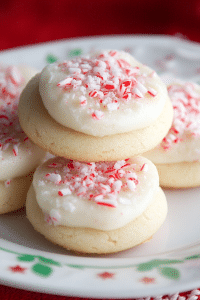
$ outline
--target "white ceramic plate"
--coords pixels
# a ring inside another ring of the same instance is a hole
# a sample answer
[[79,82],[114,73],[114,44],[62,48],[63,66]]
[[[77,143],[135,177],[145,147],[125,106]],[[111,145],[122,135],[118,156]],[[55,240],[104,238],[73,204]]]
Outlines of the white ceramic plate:
[[[45,240],[41,235],[35,232],[25,216],[25,211],[17,212],[0,216],[0,283],[37,291],[62,295],[103,298],[128,298],[154,296],[178,292],[200,287],[200,188],[182,190],[165,190],[169,206],[169,211],[166,221],[160,230],[156,233],[151,241],[132,249],[113,255],[108,255],[101,257],[93,256],[75,256]],[[142,62],[152,67],[159,73],[170,73],[182,78],[196,81],[200,80],[200,45],[176,38],[159,36],[115,36],[108,37],[68,40],[15,49],[0,53],[0,62],[8,64],[28,64],[36,68],[41,69],[48,63],[58,60],[62,60],[98,49],[108,48],[128,51]]]

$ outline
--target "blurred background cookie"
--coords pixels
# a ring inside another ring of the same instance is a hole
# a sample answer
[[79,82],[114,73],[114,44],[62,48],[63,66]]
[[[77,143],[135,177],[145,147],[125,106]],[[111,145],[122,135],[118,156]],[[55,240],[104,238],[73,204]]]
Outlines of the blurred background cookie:
[[[0,213],[5,213],[22,207],[26,198],[26,194],[31,183],[32,176],[32,172],[45,156],[45,152],[30,141],[20,126],[18,116],[18,104],[20,93],[27,82],[35,72],[28,67],[6,66],[1,65],[0,68],[0,192]],[[22,76],[24,72],[25,77]]]
[[190,82],[185,82],[177,79],[168,85],[168,92],[173,106],[174,114],[172,126],[166,136],[156,148],[143,155],[155,163],[159,173],[161,186],[179,188],[200,186],[200,164],[199,160],[200,154],[200,85]]

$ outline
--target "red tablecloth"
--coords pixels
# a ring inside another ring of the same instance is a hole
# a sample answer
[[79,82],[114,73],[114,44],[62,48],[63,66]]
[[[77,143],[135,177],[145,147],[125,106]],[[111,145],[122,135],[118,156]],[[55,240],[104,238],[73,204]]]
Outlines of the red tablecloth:
[[171,0],[164,1],[156,0],[98,0],[94,1],[88,0],[52,0],[0,0],[0,49],[4,49],[34,43],[38,43],[46,41],[71,37],[116,34],[180,34],[192,40],[200,42],[200,0],[183,1],[179,0],[175,1]]
[[[51,295],[33,292],[27,291],[0,285],[0,299],[5,300],[85,300],[85,298],[71,297],[61,296],[55,295]],[[171,295],[163,295],[163,296],[156,299],[157,298],[153,298],[147,299],[149,298],[144,298],[144,300],[200,300],[200,289],[195,289],[195,290],[182,293],[178,293]],[[136,300],[133,298],[131,298],[131,300]],[[140,300],[142,299],[141,297]],[[89,299],[92,300],[94,299]]]
[[[0,0],[0,50],[25,45],[72,37],[101,35],[118,34],[162,34],[179,35],[194,41],[200,42],[200,0],[192,0],[188,1],[174,0],[161,1],[157,0],[98,0],[94,1],[88,0],[83,1],[79,0],[58,0],[54,1],[48,0]],[[63,300],[64,299],[81,299],[59,296],[49,295],[21,290],[0,285],[0,298],[5,300],[12,299],[16,300],[37,299]],[[186,299],[195,300],[199,298],[198,294],[198,290],[173,296],[173,300],[182,300]],[[167,299],[166,295],[163,299]],[[181,299],[180,297],[187,297]]]

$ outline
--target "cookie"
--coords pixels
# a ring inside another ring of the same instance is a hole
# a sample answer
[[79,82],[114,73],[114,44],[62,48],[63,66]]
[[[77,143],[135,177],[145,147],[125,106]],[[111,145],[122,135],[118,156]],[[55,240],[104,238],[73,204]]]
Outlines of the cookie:
[[161,113],[155,121],[150,125],[146,127],[128,132],[103,136],[103,137],[92,136],[66,127],[60,124],[52,118],[44,106],[39,91],[39,86],[40,76],[38,73],[27,85],[20,97],[19,110],[19,117],[22,128],[33,142],[46,151],[51,153],[54,155],[81,161],[109,161],[125,159],[147,151],[155,147],[167,133],[171,125],[173,114],[171,102],[168,98],[164,101],[164,105]]
[[[8,212],[19,208],[24,204],[26,197],[26,193],[31,183],[30,177],[32,172],[45,156],[45,152],[30,141],[23,131],[19,123],[18,112],[18,103],[20,94],[23,88],[29,79],[33,71],[29,71],[29,67],[26,71],[24,66],[22,73],[19,68],[15,66],[0,66],[0,145],[0,187],[1,192],[0,205],[0,213]],[[23,70],[26,74],[26,79],[22,75]]]
[[144,154],[144,156],[151,160],[157,167],[159,172],[161,186],[178,188],[200,186],[200,181],[199,176],[200,172],[199,168],[200,146],[200,86],[191,82],[186,82],[177,79],[168,85],[168,92],[173,105],[174,115],[172,125],[168,133],[159,145],[154,149]]
[[64,247],[68,250],[85,253],[113,253],[127,249],[142,243],[149,239],[159,228],[165,220],[167,212],[167,204],[165,196],[159,185],[159,179],[157,171],[154,165],[145,158],[139,157],[121,161],[113,162],[83,163],[62,158],[57,157],[50,160],[39,166],[34,174],[33,182],[27,196],[26,208],[27,210],[27,216],[34,228],[48,239],[54,243]]

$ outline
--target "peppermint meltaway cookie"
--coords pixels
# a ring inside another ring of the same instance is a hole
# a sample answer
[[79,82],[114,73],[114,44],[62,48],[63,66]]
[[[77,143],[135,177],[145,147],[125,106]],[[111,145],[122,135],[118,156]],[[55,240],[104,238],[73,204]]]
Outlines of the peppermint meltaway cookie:
[[144,154],[149,159],[156,165],[160,176],[160,185],[166,187],[182,188],[187,187],[194,187],[200,185],[200,164],[199,160],[200,156],[200,86],[191,82],[186,82],[179,80],[175,80],[174,82],[168,85],[168,92],[172,102],[174,112],[174,116],[171,128],[166,136],[156,148]]
[[0,66],[0,214],[9,212],[17,209],[23,206],[26,199],[26,195],[32,180],[32,171],[39,165],[45,154],[45,152],[37,146],[32,143],[23,131],[19,123],[18,114],[18,103],[20,94],[24,86],[33,74],[33,70],[24,66],[19,68],[15,66]]
[[167,212],[167,205],[165,196],[159,185],[159,178],[155,165],[145,158],[139,157],[113,162],[105,162],[87,163],[70,160],[63,158],[57,157],[47,161],[38,167],[34,174],[33,182],[27,196],[26,206],[27,216],[34,228],[52,242],[61,246],[69,250],[85,253],[113,253],[127,249],[147,241],[159,228],[165,220]]
[[43,71],[30,81],[21,96],[19,107],[19,115],[21,126],[33,142],[54,155],[82,161],[108,161],[124,159],[149,150],[155,147],[164,137],[171,126],[173,111],[165,85],[154,71],[138,62],[128,53],[110,50],[76,58],[72,60],[46,66]]

